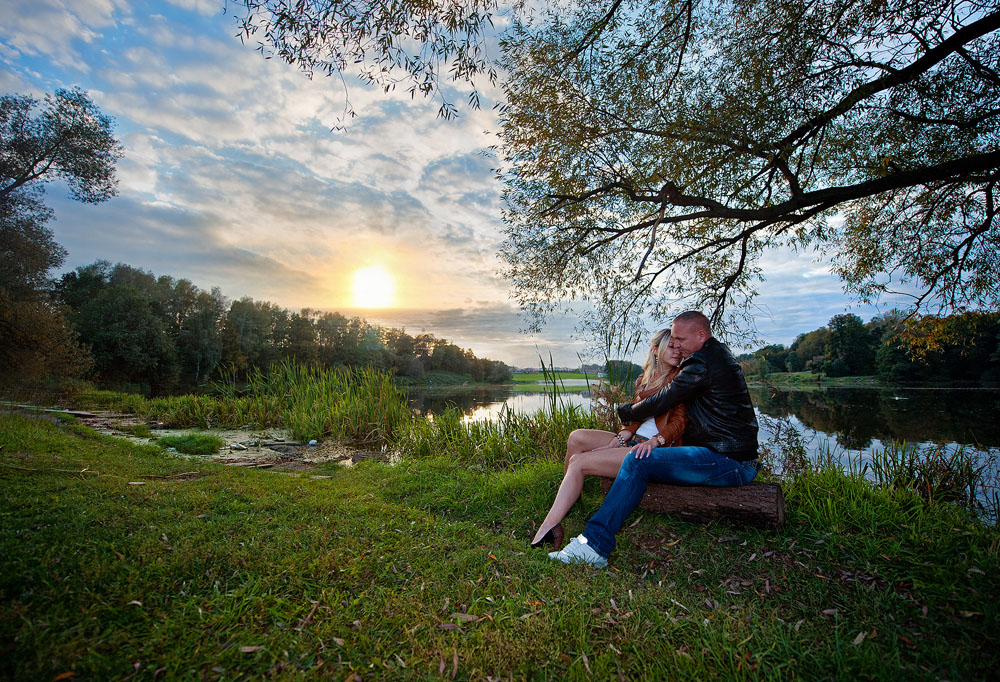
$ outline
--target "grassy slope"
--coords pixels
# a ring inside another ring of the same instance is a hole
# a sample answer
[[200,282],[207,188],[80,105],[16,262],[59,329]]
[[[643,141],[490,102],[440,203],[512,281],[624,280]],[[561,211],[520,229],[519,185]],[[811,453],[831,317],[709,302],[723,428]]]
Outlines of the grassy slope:
[[[685,523],[648,513],[622,532],[610,570],[563,566],[524,546],[536,520],[542,517],[561,476],[561,465],[545,462],[494,473],[434,459],[331,469],[322,480],[185,460],[50,421],[0,415],[0,678],[45,681],[70,671],[80,679],[228,679],[376,679],[485,679],[489,676],[546,679],[817,679],[987,679],[995,676],[1000,640],[998,534],[941,509],[929,510],[909,496],[891,496],[828,474],[805,478],[788,493],[790,521],[782,532]],[[575,533],[600,498],[592,484],[566,524]]]

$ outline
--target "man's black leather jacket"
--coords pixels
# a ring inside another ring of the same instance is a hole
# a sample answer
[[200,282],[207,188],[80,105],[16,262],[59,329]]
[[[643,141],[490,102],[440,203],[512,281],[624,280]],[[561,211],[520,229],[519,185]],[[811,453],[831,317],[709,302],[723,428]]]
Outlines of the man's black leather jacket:
[[711,336],[702,348],[681,362],[680,371],[670,384],[655,394],[634,405],[621,405],[617,409],[621,422],[642,421],[651,416],[661,414],[678,404],[684,403],[687,409],[688,425],[683,436],[685,445],[704,446],[736,460],[744,461],[757,458],[757,443],[758,426],[754,410],[740,365],[727,346]]

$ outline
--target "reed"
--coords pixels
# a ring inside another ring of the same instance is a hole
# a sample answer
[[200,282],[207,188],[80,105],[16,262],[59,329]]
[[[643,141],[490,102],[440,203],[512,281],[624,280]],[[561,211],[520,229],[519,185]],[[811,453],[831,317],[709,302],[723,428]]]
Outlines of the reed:
[[519,414],[505,407],[494,420],[463,423],[463,416],[458,409],[449,409],[431,419],[414,419],[393,446],[406,457],[421,458],[443,457],[484,470],[501,470],[536,461],[562,462],[565,456],[566,442],[570,433],[576,428],[600,428],[597,416],[574,406],[558,404],[553,413],[541,411],[533,415]]

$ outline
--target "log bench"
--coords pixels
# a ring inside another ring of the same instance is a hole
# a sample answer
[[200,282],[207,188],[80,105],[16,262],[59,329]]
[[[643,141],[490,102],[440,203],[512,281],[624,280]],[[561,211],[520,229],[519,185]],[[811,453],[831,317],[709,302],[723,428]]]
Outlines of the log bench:
[[[739,523],[776,528],[784,524],[785,518],[783,493],[779,484],[754,481],[746,485],[733,487],[679,486],[650,482],[639,506],[643,509],[670,514],[686,521],[703,522],[724,518]],[[607,494],[615,479],[601,477],[602,494]]]

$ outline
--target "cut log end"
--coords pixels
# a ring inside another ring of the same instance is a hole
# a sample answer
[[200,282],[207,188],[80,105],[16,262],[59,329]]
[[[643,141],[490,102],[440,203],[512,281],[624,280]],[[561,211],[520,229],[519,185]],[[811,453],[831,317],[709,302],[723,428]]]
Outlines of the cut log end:
[[[781,527],[785,521],[784,496],[779,484],[754,481],[742,487],[679,486],[656,483],[649,484],[640,504],[642,509],[670,514],[686,521],[701,522],[724,519],[738,523],[775,528]],[[613,483],[613,479],[602,477],[602,491],[606,495]]]

